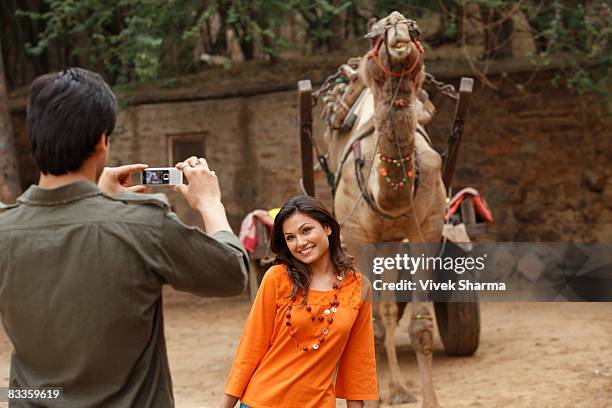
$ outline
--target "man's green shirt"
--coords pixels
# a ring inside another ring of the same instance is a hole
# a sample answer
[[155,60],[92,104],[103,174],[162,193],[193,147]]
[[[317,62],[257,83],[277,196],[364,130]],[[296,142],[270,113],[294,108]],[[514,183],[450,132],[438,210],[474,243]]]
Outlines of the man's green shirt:
[[219,232],[209,236],[198,229],[183,225],[170,209],[164,196],[124,193],[112,197],[102,193],[94,183],[78,182],[51,191],[32,186],[19,198],[17,204],[0,207],[0,312],[5,329],[14,347],[11,359],[10,385],[24,388],[63,387],[63,400],[49,406],[75,407],[172,407],[174,403],[165,343],[161,293],[163,284],[202,296],[232,296],[241,294],[246,285],[247,256],[237,237],[232,232]]

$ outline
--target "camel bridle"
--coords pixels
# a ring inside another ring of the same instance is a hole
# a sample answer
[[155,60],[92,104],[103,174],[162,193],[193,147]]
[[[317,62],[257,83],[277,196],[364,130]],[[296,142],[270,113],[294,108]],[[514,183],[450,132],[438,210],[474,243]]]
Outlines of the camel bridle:
[[[418,29],[414,20],[402,19],[392,23],[386,24],[383,29],[383,31],[378,34],[378,38],[371,49],[367,54],[367,58],[372,58],[380,69],[388,76],[399,78],[408,77],[415,69],[424,56],[424,47],[417,38],[419,34],[411,34],[414,33],[418,33]],[[380,47],[384,41],[387,55],[390,55],[388,48],[387,39],[388,32],[390,28],[395,28],[400,24],[406,24],[409,32],[410,42],[414,43],[419,54],[412,64],[407,68],[400,72],[394,72],[382,62],[379,53]],[[416,83],[416,78],[412,80]]]

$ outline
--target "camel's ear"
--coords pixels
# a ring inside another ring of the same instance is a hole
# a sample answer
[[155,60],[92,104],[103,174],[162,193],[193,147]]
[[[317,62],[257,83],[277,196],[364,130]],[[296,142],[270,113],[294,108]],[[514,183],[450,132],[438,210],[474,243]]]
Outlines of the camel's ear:
[[364,38],[372,40],[376,39],[384,30],[381,30],[377,24],[377,18],[373,18],[369,20],[368,25],[368,32],[364,37]]
[[368,22],[368,24],[367,29],[368,27],[368,32],[371,32],[375,25],[376,25],[377,21],[378,20],[374,17],[372,17]]
[[422,31],[419,26],[418,26],[414,20],[409,20],[409,33],[412,39],[412,40],[419,41],[422,34]]

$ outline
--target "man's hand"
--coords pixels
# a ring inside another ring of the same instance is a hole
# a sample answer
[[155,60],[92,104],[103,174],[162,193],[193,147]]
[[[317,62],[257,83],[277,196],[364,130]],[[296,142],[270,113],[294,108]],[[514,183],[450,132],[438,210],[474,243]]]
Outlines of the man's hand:
[[175,191],[180,192],[184,197],[189,205],[193,208],[200,211],[205,211],[208,209],[222,206],[221,199],[221,195],[218,178],[213,170],[211,172],[205,159],[193,156],[183,162],[176,163],[176,168],[183,171],[183,173],[189,183],[188,185],[180,184],[174,187]]
[[150,188],[142,185],[137,185],[131,186],[131,172],[144,170],[149,166],[145,164],[133,164],[117,167],[105,167],[98,181],[98,187],[104,192],[108,194],[115,195],[121,192],[148,192],[152,190]]
[[205,159],[193,156],[183,162],[176,163],[176,168],[182,171],[189,184],[180,184],[174,187],[175,191],[180,192],[184,197],[189,205],[200,212],[203,218],[206,231],[210,234],[219,231],[232,231],[227,218],[224,207],[221,201],[221,196],[219,182],[214,171],[211,172]]

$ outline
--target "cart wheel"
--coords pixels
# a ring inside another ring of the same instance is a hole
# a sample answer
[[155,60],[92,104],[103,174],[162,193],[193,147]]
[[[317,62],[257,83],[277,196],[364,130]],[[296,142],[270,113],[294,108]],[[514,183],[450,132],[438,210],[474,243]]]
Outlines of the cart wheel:
[[446,353],[450,355],[461,356],[472,355],[477,349],[479,344],[480,326],[480,311],[477,294],[469,294],[476,299],[474,302],[435,302],[434,307],[438,326],[440,334]]
[[[448,355],[463,356],[472,354],[478,349],[481,323],[480,316],[479,295],[477,291],[448,291],[447,293],[441,292],[434,299],[434,308],[440,336],[446,352]],[[466,271],[461,276],[453,272],[448,273],[443,270],[436,270],[438,281],[452,280],[457,281],[459,276],[463,279],[473,280],[473,271]],[[447,242],[443,254],[450,257],[466,256],[463,248],[451,242]]]

